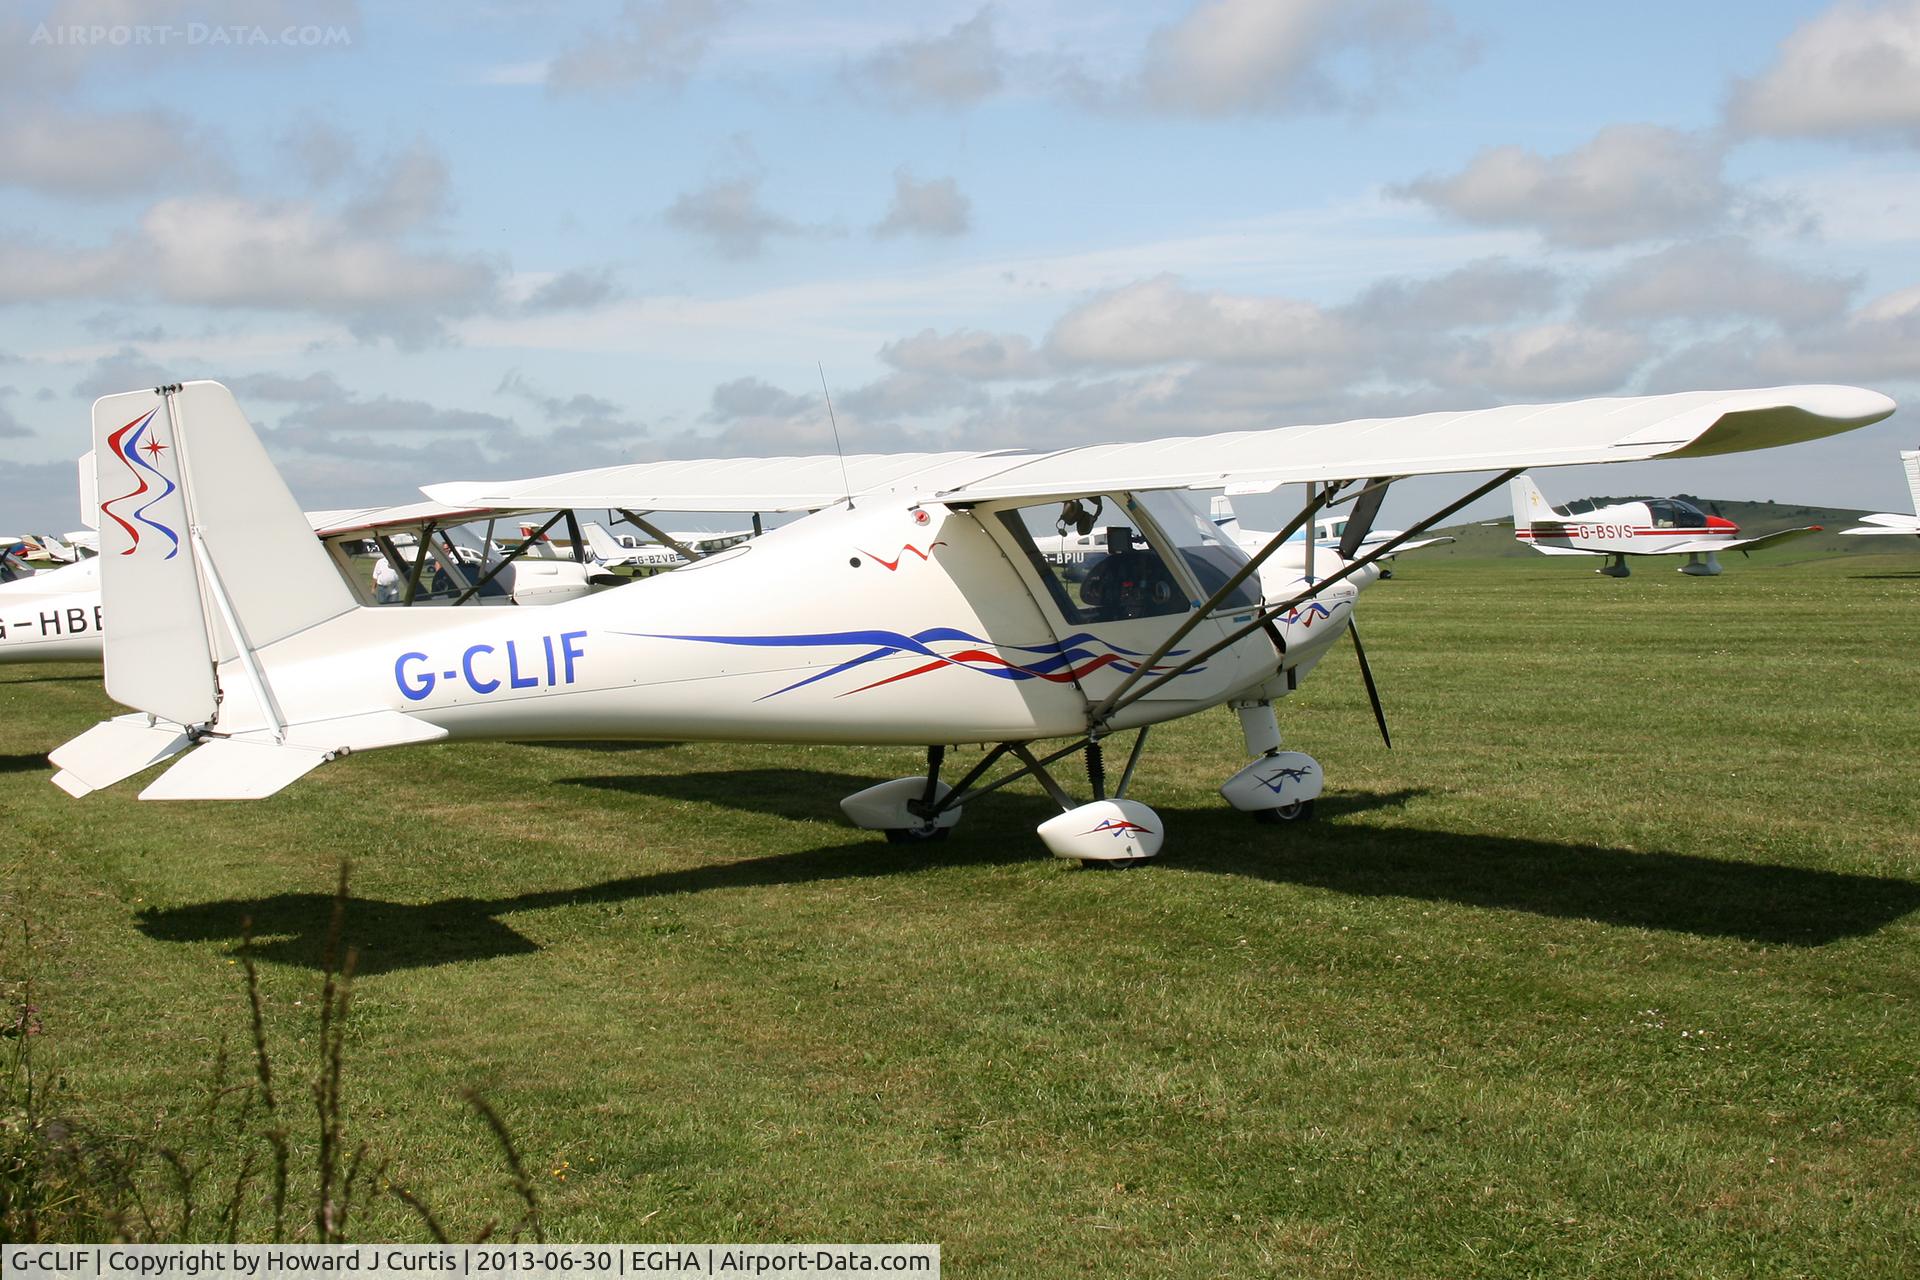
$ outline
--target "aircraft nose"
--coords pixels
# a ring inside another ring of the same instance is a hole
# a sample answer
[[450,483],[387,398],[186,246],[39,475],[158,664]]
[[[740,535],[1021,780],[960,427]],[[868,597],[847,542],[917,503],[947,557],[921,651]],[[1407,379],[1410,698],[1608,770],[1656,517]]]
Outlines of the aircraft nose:
[[1707,525],[1711,529],[1733,533],[1738,531],[1738,526],[1736,522],[1719,516],[1708,516]]

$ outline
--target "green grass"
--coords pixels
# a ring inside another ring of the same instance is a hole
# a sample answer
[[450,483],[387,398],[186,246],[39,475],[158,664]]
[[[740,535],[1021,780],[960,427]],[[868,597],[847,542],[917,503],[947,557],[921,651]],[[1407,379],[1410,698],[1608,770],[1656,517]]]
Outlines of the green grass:
[[[348,938],[361,948],[346,1079],[350,1139],[371,1141],[459,1233],[514,1212],[497,1148],[459,1095],[475,1086],[498,1108],[537,1171],[552,1239],[938,1240],[950,1275],[1910,1275],[1920,1268],[1920,558],[1904,550],[1683,577],[1657,566],[1616,582],[1570,562],[1411,558],[1365,598],[1362,620],[1397,742],[1382,750],[1345,646],[1281,710],[1289,745],[1315,753],[1331,780],[1315,823],[1262,828],[1227,810],[1212,789],[1240,764],[1237,731],[1224,711],[1158,730],[1135,789],[1170,829],[1158,863],[1126,872],[1086,872],[1047,858],[1031,828],[1050,813],[1038,790],[1016,786],[973,807],[950,843],[902,849],[844,827],[837,797],[915,766],[902,750],[464,744],[354,756],[259,804],[139,804],[130,785],[75,803],[47,785],[42,754],[110,710],[87,667],[0,671],[0,807],[5,813],[5,977],[32,974],[44,1029],[33,1051],[80,1105],[134,1134],[193,1109],[218,1045],[245,1053],[246,997],[234,958],[242,916],[254,919],[279,1070],[292,1082],[312,1075],[319,955],[338,861],[355,865]],[[406,1208],[383,1201],[358,1234],[420,1237]]]

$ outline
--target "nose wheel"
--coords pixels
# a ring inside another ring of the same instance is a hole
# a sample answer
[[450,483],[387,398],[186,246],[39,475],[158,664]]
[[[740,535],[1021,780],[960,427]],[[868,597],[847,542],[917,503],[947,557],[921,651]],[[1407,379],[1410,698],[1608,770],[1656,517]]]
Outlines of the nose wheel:
[[1308,821],[1313,818],[1315,810],[1315,802],[1311,800],[1300,800],[1279,806],[1252,810],[1251,814],[1255,821],[1265,825],[1278,825]]

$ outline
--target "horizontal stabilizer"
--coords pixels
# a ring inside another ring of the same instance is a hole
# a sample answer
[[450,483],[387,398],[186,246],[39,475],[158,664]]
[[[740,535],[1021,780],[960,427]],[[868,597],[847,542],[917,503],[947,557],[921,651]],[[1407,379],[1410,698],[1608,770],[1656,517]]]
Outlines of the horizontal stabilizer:
[[211,739],[181,760],[139,794],[141,800],[230,800],[255,799],[273,795],[332,757],[325,750],[238,739]]
[[148,716],[136,714],[102,722],[52,751],[48,759],[60,770],[52,780],[69,794],[78,797],[110,786],[178,753],[191,745],[186,734],[176,725],[150,723]]

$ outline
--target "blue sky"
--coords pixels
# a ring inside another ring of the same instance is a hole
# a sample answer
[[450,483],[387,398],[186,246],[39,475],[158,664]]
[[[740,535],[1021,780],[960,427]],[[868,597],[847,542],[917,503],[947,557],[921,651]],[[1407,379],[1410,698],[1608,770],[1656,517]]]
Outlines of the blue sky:
[[[1186,0],[1156,4],[780,4],[735,0],[371,5],[342,0],[76,0],[10,6],[0,28],[0,530],[73,527],[72,470],[93,396],[167,380],[214,376],[234,387],[308,507],[406,500],[422,482],[531,474],[651,457],[829,449],[821,367],[849,448],[1030,447],[1650,390],[1845,380],[1920,404],[1920,2],[1551,5],[1430,0]],[[1895,451],[1920,439],[1905,413],[1862,433],[1770,454],[1542,476],[1550,497],[1640,490],[1904,509]],[[1403,520],[1429,488],[1409,485],[1387,512]]]

